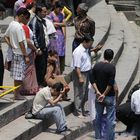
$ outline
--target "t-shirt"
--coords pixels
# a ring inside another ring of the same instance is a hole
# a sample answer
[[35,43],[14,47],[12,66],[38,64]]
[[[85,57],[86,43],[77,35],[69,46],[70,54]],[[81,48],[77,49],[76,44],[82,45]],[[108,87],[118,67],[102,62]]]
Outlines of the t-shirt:
[[114,96],[115,94],[113,86],[115,81],[115,76],[116,70],[114,65],[110,63],[103,62],[99,62],[98,64],[97,62],[91,71],[90,76],[90,80],[91,84],[96,83],[97,87],[101,93],[103,93],[108,85],[112,87],[110,91],[107,95],[108,96]]
[[48,87],[44,87],[46,88],[43,88],[37,93],[33,102],[33,106],[32,113],[35,114],[45,107],[48,103],[48,100],[53,99],[52,94],[51,96],[50,88]]
[[18,54],[22,55],[21,49],[19,45],[19,42],[24,42],[25,47],[27,50],[27,44],[25,34],[21,24],[20,23],[16,21],[12,21],[9,26],[7,30],[6,31],[5,36],[8,36],[10,38],[10,42],[12,46],[12,50],[14,54]]

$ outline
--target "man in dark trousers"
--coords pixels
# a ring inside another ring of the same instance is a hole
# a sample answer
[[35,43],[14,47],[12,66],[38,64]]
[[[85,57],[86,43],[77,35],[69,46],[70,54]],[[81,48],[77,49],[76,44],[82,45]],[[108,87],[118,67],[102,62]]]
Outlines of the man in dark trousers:
[[115,109],[116,101],[115,92],[113,86],[115,82],[115,76],[116,70],[114,65],[110,63],[113,58],[114,54],[113,50],[109,49],[106,49],[104,53],[104,60],[98,63],[96,63],[91,72],[90,79],[90,81],[92,85],[95,90],[96,97],[95,104],[96,111],[95,128],[95,138],[98,139],[102,139],[101,131],[102,125],[101,121],[103,116],[104,110],[106,107],[107,119],[107,127],[106,131],[105,140],[114,140],[115,138],[115,134],[114,130],[115,126],[115,121],[116,117],[115,115],[116,111]]
[[36,72],[38,84],[40,86],[44,86],[44,78],[46,71],[47,63],[48,51],[47,47],[48,43],[46,31],[47,30],[46,27],[46,23],[44,19],[43,19],[46,15],[47,10],[46,9],[45,5],[41,4],[40,4],[38,5],[37,5],[35,13],[36,14],[34,18],[33,18],[29,24],[30,27],[33,32],[33,38],[34,44],[37,49],[40,49],[40,55],[37,55],[35,61]]

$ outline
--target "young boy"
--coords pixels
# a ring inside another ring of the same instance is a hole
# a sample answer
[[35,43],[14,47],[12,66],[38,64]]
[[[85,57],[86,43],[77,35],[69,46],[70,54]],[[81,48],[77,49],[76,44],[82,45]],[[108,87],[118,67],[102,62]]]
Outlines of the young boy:
[[64,111],[61,105],[57,104],[61,99],[64,93],[65,93],[63,89],[63,84],[61,83],[57,83],[52,86],[53,87],[48,87],[48,86],[43,88],[37,93],[33,102],[33,106],[32,113],[35,117],[35,118],[42,119],[47,118],[51,116],[52,116],[56,124],[57,128],[56,132],[59,133],[63,132],[67,130],[67,127],[65,115]]

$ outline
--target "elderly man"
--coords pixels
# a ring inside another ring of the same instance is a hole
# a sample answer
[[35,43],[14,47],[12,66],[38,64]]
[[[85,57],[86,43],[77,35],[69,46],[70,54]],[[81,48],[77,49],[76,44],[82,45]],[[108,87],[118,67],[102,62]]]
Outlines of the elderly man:
[[90,17],[89,18],[87,14],[88,10],[88,5],[87,7],[86,3],[80,3],[77,8],[76,13],[77,11],[77,16],[74,20],[75,27],[76,33],[75,31],[75,36],[72,46],[72,51],[80,45],[81,42],[82,44],[83,38],[84,36],[88,35],[92,37],[94,36],[95,32],[95,23]]

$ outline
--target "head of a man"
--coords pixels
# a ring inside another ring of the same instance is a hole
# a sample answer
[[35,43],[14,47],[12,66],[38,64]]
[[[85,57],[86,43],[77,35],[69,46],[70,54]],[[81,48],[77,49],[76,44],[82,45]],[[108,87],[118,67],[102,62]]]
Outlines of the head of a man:
[[20,22],[24,24],[27,24],[29,20],[30,16],[30,15],[29,11],[25,8],[22,7],[17,11],[16,16],[18,18],[18,22]]
[[47,13],[47,10],[45,5],[44,4],[40,4],[36,6],[35,14],[40,18],[41,18],[41,19],[46,17]]
[[55,84],[51,87],[51,92],[52,96],[58,96],[59,95],[61,91],[63,91],[64,86],[63,85],[61,82],[59,82]]
[[83,44],[83,45],[86,49],[90,49],[91,48],[94,41],[94,38],[92,36],[88,35],[84,36],[82,44]]
[[113,58],[114,57],[114,53],[112,49],[106,49],[104,52],[104,59],[110,62]]
[[78,16],[86,14],[85,15],[87,14],[85,13],[87,13],[89,8],[88,7],[86,3],[80,3],[77,8],[76,11]]

